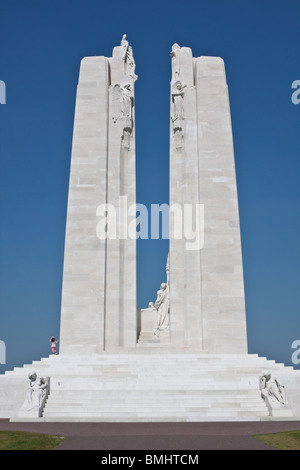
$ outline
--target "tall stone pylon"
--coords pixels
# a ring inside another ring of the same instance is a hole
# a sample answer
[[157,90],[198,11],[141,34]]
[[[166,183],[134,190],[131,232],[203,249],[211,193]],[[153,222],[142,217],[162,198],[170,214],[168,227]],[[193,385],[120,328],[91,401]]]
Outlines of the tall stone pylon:
[[[242,259],[237,190],[230,110],[225,70],[223,59],[216,57],[192,57],[192,49],[174,44],[171,52],[172,64],[170,137],[170,320],[170,334],[172,346],[196,348],[209,353],[247,353],[247,337]],[[183,235],[193,233],[191,222],[199,238],[193,242]],[[187,233],[178,225],[178,206],[182,213],[183,225]],[[195,211],[198,204],[199,212]]]
[[[132,49],[124,35],[120,45],[114,48],[112,58],[102,57],[87,57],[82,60],[80,70],[76,101],[70,175],[66,230],[61,313],[60,354],[94,354],[115,348],[136,346],[136,240],[127,236],[127,215],[121,209],[134,206],[136,201],[135,142],[134,100],[135,64]],[[99,216],[106,217],[108,237],[100,237],[96,230],[100,221]],[[135,210],[131,217],[135,219]]]
[[128,220],[127,216],[130,211],[131,222],[135,231],[136,178],[135,135],[134,92],[134,84],[137,78],[135,71],[135,63],[132,50],[124,34],[120,46],[114,48],[110,66],[109,108],[110,122],[108,133],[108,165],[107,170],[108,180],[107,203],[119,210],[117,238],[107,238],[106,287],[105,349],[107,350],[119,347],[135,347],[137,338],[136,249],[136,238],[128,233]]

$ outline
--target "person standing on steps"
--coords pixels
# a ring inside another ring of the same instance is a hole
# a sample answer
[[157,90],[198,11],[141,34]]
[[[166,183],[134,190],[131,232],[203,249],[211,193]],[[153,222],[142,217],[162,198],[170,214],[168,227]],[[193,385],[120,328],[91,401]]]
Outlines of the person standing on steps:
[[58,339],[57,341],[54,336],[52,336],[49,341],[51,342],[51,346],[52,354],[56,354],[55,355],[57,354],[56,344],[58,343]]

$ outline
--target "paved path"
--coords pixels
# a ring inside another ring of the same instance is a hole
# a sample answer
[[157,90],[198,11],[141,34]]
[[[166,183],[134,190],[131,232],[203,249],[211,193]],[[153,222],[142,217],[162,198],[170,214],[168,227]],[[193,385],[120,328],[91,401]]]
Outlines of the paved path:
[[149,450],[168,450],[172,451],[183,450],[274,450],[251,436],[258,434],[296,430],[300,430],[300,421],[262,422],[227,422],[151,423],[12,423],[4,419],[0,419],[0,430],[14,430],[61,435],[68,437],[65,441],[57,447],[57,450]]

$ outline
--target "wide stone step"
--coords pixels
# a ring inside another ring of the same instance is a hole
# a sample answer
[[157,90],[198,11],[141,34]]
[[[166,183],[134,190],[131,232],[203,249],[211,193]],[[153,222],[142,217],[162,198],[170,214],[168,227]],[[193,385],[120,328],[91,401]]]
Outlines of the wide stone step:
[[[210,391],[214,391],[219,392],[220,388],[224,389],[224,392],[238,389],[239,390],[243,390],[247,391],[247,386],[243,387],[242,386],[238,387],[233,387],[231,382],[229,385],[225,384],[221,387],[215,384],[215,387],[211,386],[209,387]],[[207,392],[207,388],[204,384],[197,386],[189,385],[191,391],[200,392]],[[94,387],[94,391],[106,391],[112,387],[112,383],[107,385],[103,384]],[[144,387],[140,386],[134,388],[138,391],[142,394],[147,392],[150,388],[145,385]],[[124,385],[120,384],[116,384],[114,388],[120,393],[124,393]],[[171,384],[169,387],[166,384],[165,390],[170,393],[175,389]],[[81,385],[76,388],[82,389],[84,393],[89,392],[89,387],[84,388]],[[62,385],[60,389],[62,393],[70,387],[64,388]],[[158,384],[157,389],[154,386],[152,389],[153,391],[158,390],[160,386]],[[180,386],[176,388],[180,391]],[[184,385],[181,390],[184,391]],[[53,386],[52,389],[53,391]]]
[[223,375],[230,373],[237,376],[242,375],[249,375],[256,374],[260,375],[266,368],[273,371],[279,371],[284,374],[293,372],[294,373],[299,372],[290,367],[281,368],[277,365],[260,366],[251,364],[239,365],[229,364],[205,366],[201,367],[197,366],[183,364],[179,365],[168,365],[164,366],[151,363],[149,365],[145,364],[126,364],[83,365],[75,365],[73,366],[64,364],[60,365],[56,364],[39,365],[39,366],[28,365],[21,368],[16,368],[12,371],[7,371],[5,375],[9,376],[17,374],[26,375],[32,370],[41,371],[45,374],[66,375],[76,375],[80,374],[86,376],[92,376],[97,375],[103,377],[114,374],[119,376],[139,373],[146,377],[153,377],[153,372],[155,369],[155,374],[169,376],[179,371],[185,377],[191,376],[194,377],[202,377],[210,374],[214,372]]
[[[158,367],[180,366],[180,365],[188,367],[213,367],[228,366],[243,367],[248,366],[248,367],[269,365],[271,366],[282,367],[284,366],[273,361],[238,361],[240,360],[232,361],[216,361],[204,360],[206,361],[194,360],[188,358],[184,361],[172,360],[167,361],[162,358],[154,358],[136,361],[135,358],[130,358],[130,357],[125,360],[120,358],[120,361],[111,360],[99,361],[82,361],[78,362],[74,361],[71,362],[67,361],[52,361],[38,362],[24,365],[25,368],[35,366],[48,366],[59,367],[65,365],[66,367],[105,366],[119,366],[127,367],[133,364],[137,364],[140,366],[148,366],[154,364]],[[14,369],[21,369],[17,367]]]
[[185,389],[188,384],[200,387],[203,386],[211,387],[219,386],[219,388],[231,384],[233,389],[240,387],[245,388],[248,384],[249,388],[258,386],[258,378],[254,377],[253,380],[247,380],[247,378],[238,378],[234,380],[224,377],[224,379],[220,378],[190,378],[186,380],[176,378],[159,376],[159,383],[154,383],[146,378],[142,377],[128,377],[123,378],[115,377],[108,377],[104,379],[101,377],[90,377],[78,378],[75,376],[68,377],[64,376],[53,377],[53,384],[57,382],[63,385],[65,384],[72,383],[76,385],[84,384],[83,388],[86,389],[93,385],[98,386],[120,385],[124,385],[125,382],[127,388],[138,386],[150,385],[152,390],[161,386],[173,385],[172,386]]
[[214,404],[235,403],[254,405],[264,403],[263,399],[259,397],[243,397],[233,396],[225,397],[227,396],[213,397],[190,397],[170,396],[169,398],[161,395],[155,397],[151,396],[139,397],[131,397],[127,398],[126,396],[118,398],[109,396],[96,398],[92,397],[79,396],[75,397],[69,396],[50,396],[47,403],[57,403],[61,404],[65,403],[67,404],[71,403],[86,404],[90,403],[95,405],[100,404],[105,404],[110,403],[111,405],[116,404],[132,404],[137,405],[145,403],[149,403],[175,406],[177,405],[196,404],[205,404],[203,405],[214,403]]
[[241,408],[253,409],[260,408],[265,408],[264,402],[239,402],[235,401],[225,402],[187,402],[175,402],[171,404],[165,402],[157,403],[153,401],[146,400],[143,402],[135,402],[137,403],[129,402],[115,402],[105,401],[101,404],[100,402],[96,403],[87,401],[83,402],[69,401],[71,402],[59,401],[54,401],[56,402],[49,401],[46,406],[47,410],[53,408],[63,409],[67,407],[80,407],[99,408],[116,407],[124,409],[124,406],[128,407],[132,407],[133,409],[146,407],[157,408],[157,407],[164,408],[171,408],[173,409],[179,407],[179,408],[196,407],[210,407],[210,408],[235,406]]
[[[183,404],[184,403],[174,405],[168,404],[149,403],[146,401],[145,403],[137,404],[126,404],[126,411],[131,411],[160,410],[164,414],[170,411],[188,410],[193,411],[207,410],[209,405],[209,410],[238,410],[255,412],[259,410],[266,411],[266,407],[264,403],[260,404],[250,405],[237,403],[217,404],[213,403]],[[85,403],[81,404],[70,403],[58,404],[60,403],[51,404],[47,404],[46,412],[53,411],[60,412],[73,411],[84,411],[88,410],[93,411],[96,413],[100,411],[104,412],[108,411],[117,411],[121,412],[124,411],[124,404],[121,403],[117,404],[113,404],[109,403],[101,405],[99,404]]]
[[158,398],[156,397],[174,398],[177,396],[181,399],[187,397],[201,398],[212,397],[215,399],[218,397],[236,397],[239,399],[243,397],[250,398],[260,397],[260,391],[257,389],[246,389],[242,390],[230,389],[217,389],[207,388],[202,390],[198,389],[183,390],[175,389],[169,390],[157,388],[156,390],[147,390],[142,394],[137,390],[128,388],[123,390],[121,395],[116,389],[99,390],[91,389],[89,390],[79,389],[63,389],[50,389],[50,397],[68,397],[73,396],[97,398],[104,397],[109,397],[118,399],[126,397],[130,398],[140,398],[149,397]]
[[[232,416],[229,418],[225,416],[199,416],[201,415],[196,416],[190,415],[187,417],[183,416],[175,417],[149,416],[145,417],[133,416],[125,417],[116,415],[112,417],[82,416],[76,416],[78,417],[70,416],[61,417],[53,416],[49,416],[45,418],[39,418],[38,421],[53,422],[93,422],[103,422],[107,423],[112,422],[119,423],[124,422],[128,423],[139,422],[188,422],[241,422],[245,421],[250,422],[256,422],[269,420],[269,417],[265,415],[259,416]],[[20,421],[17,419],[13,419],[13,421]]]
[[[243,396],[239,397],[235,396],[211,397],[185,397],[173,395],[169,397],[162,396],[162,395],[154,397],[149,396],[142,398],[138,396],[134,397],[128,397],[125,395],[122,399],[122,403],[129,404],[143,403],[147,400],[147,403],[156,403],[159,398],[161,403],[167,403],[171,400],[174,403],[203,403],[207,404],[214,403],[236,403],[237,401],[241,403],[254,404],[262,402],[262,399],[258,397],[247,397]],[[49,398],[50,402],[48,403],[57,403],[61,404],[66,403],[83,403],[82,396],[52,396],[52,393]],[[107,396],[100,397],[94,397],[92,396],[88,397],[84,396],[84,403],[95,403],[95,398],[96,398],[99,403],[103,402],[108,403],[120,403],[120,398]]]
[[[145,376],[153,376],[153,372],[155,369],[155,374],[166,375],[170,375],[178,370],[185,376],[202,376],[214,372],[221,374],[231,373],[233,372],[237,375],[246,373],[248,375],[255,373],[260,373],[263,367],[244,365],[246,366],[234,366],[234,365],[195,367],[182,365],[180,366],[171,365],[166,367],[158,366],[152,364],[148,366],[144,364],[142,365],[133,365],[129,366],[113,365],[82,366],[78,365],[76,367],[54,366],[47,365],[47,366],[33,368],[33,366],[16,369],[13,371],[7,371],[5,375],[10,375],[14,373],[22,373],[26,374],[32,370],[39,370],[48,371],[53,373],[70,375],[79,373],[86,376],[91,375],[99,375],[103,376],[115,374],[123,375],[127,374],[134,373],[138,370],[142,372]],[[291,372],[293,369],[286,368],[284,372]],[[276,367],[269,367],[269,369],[276,370],[281,370]]]
[[[44,414],[44,418],[53,417],[62,418],[75,417],[88,418],[86,417],[94,418],[98,417],[103,419],[108,418],[115,418],[116,422],[121,417],[130,420],[134,417],[140,417],[142,421],[148,418],[155,421],[155,420],[163,418],[164,419],[168,418],[172,421],[177,418],[184,418],[187,420],[203,418],[209,417],[222,418],[247,417],[249,417],[249,411],[233,410],[219,410],[206,410],[188,413],[187,411],[176,411],[172,410],[168,413],[166,412],[162,415],[159,413],[155,414],[155,410],[151,410],[142,412],[128,412],[124,410],[121,412],[107,412],[100,415],[102,416],[97,415],[94,411],[79,411],[61,412],[58,416],[56,412],[48,412]],[[262,411],[254,417],[268,416],[268,411]]]
[[55,409],[53,412],[49,411],[42,417],[47,418],[52,416],[63,417],[83,417],[87,416],[102,417],[102,418],[115,416],[116,417],[123,417],[125,416],[130,417],[139,416],[144,419],[148,417],[155,418],[155,417],[172,418],[180,417],[192,418],[210,416],[219,417],[230,416],[234,417],[238,416],[242,417],[267,417],[269,414],[267,410],[257,410],[253,411],[237,409],[217,409],[213,410],[201,409],[166,410],[147,408],[149,409],[133,410],[110,410],[109,412],[106,410],[98,411],[100,410],[89,410],[85,409],[79,410],[71,409],[58,413]]
[[[78,417],[71,416],[63,417],[53,416],[49,416],[45,418],[40,418],[36,421],[55,422],[61,422],[68,423],[79,422],[83,423],[92,422],[111,423],[109,422],[117,423],[152,422],[150,423],[165,422],[229,422],[258,422],[262,420],[269,420],[268,416],[264,415],[261,416],[248,416],[244,417],[240,416],[230,416],[230,418],[223,416],[191,416],[169,417],[155,416],[143,417],[143,418],[135,416],[124,417],[120,416],[107,417],[87,416],[76,416]],[[25,421],[25,419],[21,419],[13,418],[12,421]]]
[[160,383],[152,383],[148,381],[138,380],[140,381],[128,381],[124,386],[124,382],[120,381],[106,380],[108,381],[92,381],[88,382],[72,380],[70,384],[65,378],[60,379],[60,377],[52,379],[51,390],[63,390],[74,389],[83,390],[87,391],[93,389],[96,391],[106,391],[112,389],[114,389],[120,393],[120,388],[139,391],[145,393],[149,390],[157,391],[158,390],[164,389],[169,392],[173,390],[183,391],[188,390],[190,391],[195,390],[203,391],[208,390],[235,390],[237,391],[258,390],[258,380],[253,380],[253,382],[241,381],[234,382],[232,381],[191,381],[178,383],[174,381],[165,381],[161,380]]
[[88,365],[119,364],[123,364],[125,365],[129,363],[144,364],[158,363],[162,365],[165,364],[176,364],[221,365],[225,364],[246,365],[262,365],[267,364],[282,367],[283,363],[277,363],[273,360],[268,360],[260,358],[250,359],[232,358],[225,359],[196,357],[185,355],[180,358],[176,357],[152,356],[151,355],[138,357],[133,355],[126,356],[122,355],[121,357],[108,355],[104,357],[84,358],[76,358],[66,360],[62,357],[55,359],[50,358],[39,361],[34,361],[30,364],[25,364],[24,368],[33,365],[47,365],[52,364],[57,366],[61,364],[79,365],[90,364]]

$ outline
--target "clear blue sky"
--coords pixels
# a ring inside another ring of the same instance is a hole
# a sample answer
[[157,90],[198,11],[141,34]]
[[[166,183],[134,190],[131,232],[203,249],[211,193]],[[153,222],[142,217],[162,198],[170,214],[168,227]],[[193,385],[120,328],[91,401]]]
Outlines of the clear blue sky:
[[[69,172],[76,88],[80,61],[83,56],[98,55],[111,56],[113,46],[118,45],[125,32],[134,50],[138,80],[136,84],[137,203],[168,203],[168,174],[170,51],[173,43],[191,47],[194,56],[206,55],[221,56],[225,61],[230,96],[235,152],[244,267],[249,352],[290,364],[292,340],[300,339],[300,158],[299,151],[300,107],[291,103],[292,81],[300,79],[299,45],[300,41],[300,0],[194,0],[107,2],[95,0],[0,0],[0,77],[7,85],[7,104],[0,107],[0,339],[7,343],[7,366],[0,366],[0,372],[49,354],[49,336],[59,336],[60,305]],[[155,298],[155,293],[164,277],[168,244],[166,240],[138,241],[138,305],[142,307]]]

